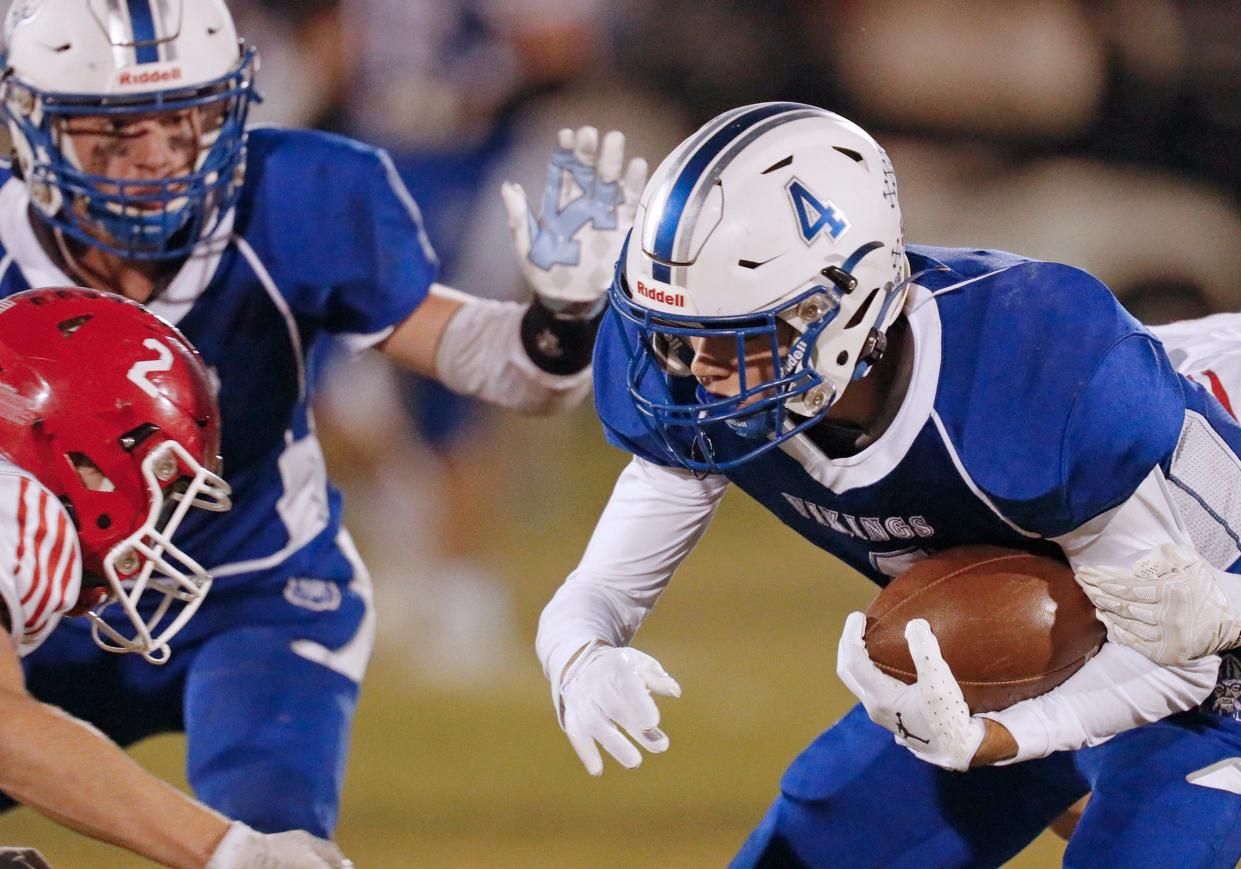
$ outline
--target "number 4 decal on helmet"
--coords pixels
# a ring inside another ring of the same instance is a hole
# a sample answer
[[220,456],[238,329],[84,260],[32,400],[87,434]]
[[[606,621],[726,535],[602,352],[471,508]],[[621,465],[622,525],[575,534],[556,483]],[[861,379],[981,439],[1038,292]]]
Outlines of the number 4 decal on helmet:
[[151,360],[146,360],[135,363],[127,373],[127,378],[152,398],[158,397],[159,393],[157,388],[148,378],[149,374],[167,372],[171,370],[173,363],[173,355],[171,350],[156,339],[150,338],[143,341],[143,346],[156,352],[158,358]]

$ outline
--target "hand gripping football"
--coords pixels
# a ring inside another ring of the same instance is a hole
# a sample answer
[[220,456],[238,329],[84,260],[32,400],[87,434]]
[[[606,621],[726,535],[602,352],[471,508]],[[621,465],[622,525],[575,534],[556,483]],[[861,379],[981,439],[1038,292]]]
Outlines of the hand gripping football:
[[918,617],[928,621],[973,713],[994,711],[1047,692],[1066,680],[1097,652],[1105,639],[1105,629],[1066,563],[1023,551],[974,544],[943,551],[921,561],[887,585],[868,608],[865,641],[870,657],[882,671],[909,684],[916,678],[905,637],[905,624]]

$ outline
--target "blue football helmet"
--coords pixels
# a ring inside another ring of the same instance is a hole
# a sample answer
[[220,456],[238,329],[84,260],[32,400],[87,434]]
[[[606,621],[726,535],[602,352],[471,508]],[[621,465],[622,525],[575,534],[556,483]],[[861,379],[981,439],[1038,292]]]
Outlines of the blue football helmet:
[[[240,43],[224,0],[13,0],[5,24],[5,69],[0,92],[19,167],[37,214],[65,235],[128,259],[159,260],[185,256],[212,231],[237,200],[244,178],[247,113],[253,99],[257,54]],[[69,132],[71,123],[90,123],[112,134],[122,148],[126,125],[177,117],[191,154],[190,167],[131,173],[150,177],[118,177],[93,173]]]
[[[860,127],[824,109],[793,103],[768,103],[737,108],[714,119],[679,146],[658,168],[646,189],[609,294],[628,353],[627,387],[635,408],[670,460],[699,473],[724,472],[775,448],[820,421],[851,381],[864,376],[886,347],[886,331],[902,310],[909,274],[894,172],[885,151]],[[736,389],[723,394],[693,377],[694,350],[707,340],[734,349]],[[763,377],[746,358],[764,358],[771,375]],[[726,451],[719,448],[724,431],[735,435]]]

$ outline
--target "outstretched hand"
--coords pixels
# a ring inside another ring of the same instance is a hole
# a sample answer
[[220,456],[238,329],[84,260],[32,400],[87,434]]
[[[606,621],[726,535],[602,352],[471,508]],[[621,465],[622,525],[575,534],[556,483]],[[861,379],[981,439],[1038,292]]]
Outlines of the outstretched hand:
[[540,214],[534,212],[521,185],[506,181],[500,190],[524,276],[546,306],[558,313],[579,318],[594,316],[606,303],[606,291],[611,282],[613,268],[625,236],[633,223],[647,174],[647,161],[635,157],[625,167],[625,136],[619,131],[608,132],[600,142],[597,129],[585,126],[575,131],[562,128],[548,165]]

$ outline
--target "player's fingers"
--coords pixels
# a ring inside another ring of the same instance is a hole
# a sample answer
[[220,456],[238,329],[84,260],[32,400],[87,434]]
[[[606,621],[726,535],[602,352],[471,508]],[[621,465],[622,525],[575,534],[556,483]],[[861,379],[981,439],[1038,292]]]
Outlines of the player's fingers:
[[626,730],[641,731],[656,727],[660,719],[660,714],[657,706],[641,680],[630,673],[624,678],[617,680],[613,691],[606,692],[600,699],[600,704],[605,715],[619,724]]
[[650,751],[656,753],[664,751],[668,746],[668,739],[658,727],[660,716],[658,707],[642,688],[641,697],[631,697],[630,701],[617,704],[604,705],[603,711],[610,718],[636,742]]
[[1161,593],[1159,588],[1149,583],[1138,584],[1124,581],[1103,581],[1097,587],[1100,591],[1116,599],[1143,604],[1153,604],[1159,601]]
[[1157,613],[1157,607],[1153,604],[1140,603],[1132,601],[1123,601],[1119,614],[1133,621],[1137,621],[1150,626],[1158,626],[1160,622]]
[[1078,584],[1087,595],[1093,598],[1100,593],[1113,599],[1133,601],[1144,603],[1154,603],[1159,598],[1159,589],[1149,581],[1140,581],[1131,573],[1089,568],[1083,568],[1074,574]]
[[946,676],[951,679],[951,671],[943,657],[938,641],[925,619],[913,619],[906,624],[905,636],[918,678],[918,682],[922,683],[924,679],[938,681]]
[[632,158],[626,170],[623,184],[625,202],[636,208],[637,204],[646,185],[648,169],[647,161],[642,158]]
[[1097,610],[1109,613],[1119,619],[1132,622],[1139,622],[1152,627],[1158,626],[1159,622],[1156,613],[1156,606],[1152,604],[1144,604],[1117,597],[1101,590],[1099,594],[1087,595]]
[[670,743],[668,738],[660,728],[652,728],[645,731],[630,732],[631,737],[650,753],[661,753],[667,750]]
[[1141,649],[1151,649],[1158,643],[1161,637],[1161,632],[1158,628],[1118,617],[1109,612],[1099,612],[1099,617],[1121,643]]
[[1144,655],[1152,657],[1156,650],[1156,644],[1148,641],[1132,633],[1124,626],[1108,619],[1103,620],[1108,629],[1109,640],[1133,649]]
[[353,866],[350,862],[346,860],[336,844],[329,840],[319,838],[306,832],[304,840],[312,852],[324,861],[324,866],[333,869],[342,869],[347,866]]
[[585,166],[594,167],[598,158],[599,138],[597,129],[590,126],[584,126],[577,130],[574,139],[574,157]]
[[594,740],[586,730],[576,710],[570,709],[565,712],[565,725],[564,729],[572,747],[590,775],[595,776],[601,775],[603,768],[602,758]]
[[612,183],[619,179],[623,165],[625,142],[624,134],[616,129],[606,133],[603,137],[599,151],[597,174],[599,180],[605,183]]
[[865,624],[865,614],[855,611],[848,616],[838,645],[837,666],[837,674],[855,696],[867,703],[881,688],[883,675],[870,659],[864,643]]
[[519,253],[524,256],[530,249],[532,231],[530,225],[533,216],[525,193],[521,185],[507,181],[501,184],[501,194],[514,244]]
[[1102,612],[1109,612],[1119,614],[1120,607],[1128,601],[1123,596],[1119,597],[1111,590],[1105,590],[1104,586],[1114,590],[1115,584],[1107,582],[1098,585],[1078,583],[1087,597],[1096,609]]
[[557,148],[571,152],[574,148],[574,140],[575,136],[573,130],[568,128],[561,128],[557,134]]
[[1096,587],[1104,583],[1118,580],[1122,574],[1110,569],[1091,566],[1085,566],[1077,569],[1074,573],[1075,578],[1079,585]]
[[623,766],[627,768],[635,768],[640,765],[642,757],[640,752],[616,727],[605,721],[600,717],[592,728],[591,734],[604,750]]
[[676,698],[681,697],[681,688],[675,679],[668,674],[657,660],[650,656],[636,650],[628,650],[632,657],[632,662],[636,671],[642,679],[649,690],[656,694]]

